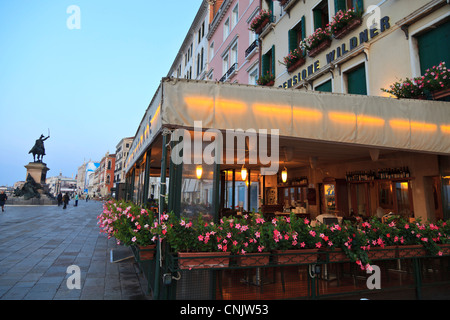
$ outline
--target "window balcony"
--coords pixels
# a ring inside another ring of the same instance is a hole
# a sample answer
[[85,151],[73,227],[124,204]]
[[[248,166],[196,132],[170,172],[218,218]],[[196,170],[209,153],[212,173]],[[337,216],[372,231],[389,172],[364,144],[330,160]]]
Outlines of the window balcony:
[[258,52],[258,41],[257,39],[246,49],[245,54],[245,58],[249,60],[250,59],[254,56],[254,54]]
[[234,63],[222,77],[219,81],[221,82],[225,82],[225,81],[233,76],[237,71],[238,63]]

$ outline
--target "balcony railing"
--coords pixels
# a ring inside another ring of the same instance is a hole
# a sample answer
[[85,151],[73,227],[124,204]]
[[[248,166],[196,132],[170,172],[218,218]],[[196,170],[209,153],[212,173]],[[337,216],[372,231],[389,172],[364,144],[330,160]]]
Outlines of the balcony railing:
[[258,39],[257,39],[246,49],[245,54],[245,58],[249,57],[254,51],[258,46]]
[[237,69],[238,64],[236,63],[234,63],[222,77],[220,80],[220,82],[224,82],[225,81],[235,73]]

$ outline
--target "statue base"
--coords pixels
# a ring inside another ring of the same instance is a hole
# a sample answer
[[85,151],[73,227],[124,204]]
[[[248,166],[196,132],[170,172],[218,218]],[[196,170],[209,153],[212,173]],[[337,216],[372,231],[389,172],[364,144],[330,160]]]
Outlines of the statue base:
[[45,163],[35,162],[30,162],[29,164],[24,167],[27,169],[26,180],[25,178],[26,181],[29,174],[34,180],[34,181],[43,185],[46,183],[46,177],[47,173],[50,169],[47,167]]

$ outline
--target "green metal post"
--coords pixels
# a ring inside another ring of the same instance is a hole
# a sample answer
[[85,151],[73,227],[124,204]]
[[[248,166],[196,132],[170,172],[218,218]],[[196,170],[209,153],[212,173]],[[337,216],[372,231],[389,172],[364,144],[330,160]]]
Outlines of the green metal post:
[[151,153],[151,149],[149,149],[146,153],[146,161],[144,177],[144,189],[143,191],[142,202],[145,207],[147,204],[148,197],[149,191],[149,183],[150,167]]
[[422,299],[422,294],[421,290],[422,284],[421,267],[421,263],[420,258],[414,258],[412,259],[413,265],[413,269],[415,282],[416,296],[417,299],[420,300]]
[[[161,215],[164,210],[165,204],[166,182],[166,175],[167,153],[166,145],[167,143],[167,135],[163,134],[162,139],[162,145],[161,168],[161,177],[160,175],[161,181],[159,203],[159,220],[161,217]],[[160,296],[160,275],[161,263],[160,259],[161,251],[161,242],[158,242],[156,249],[156,255],[155,278],[154,293],[153,300],[159,300]]]

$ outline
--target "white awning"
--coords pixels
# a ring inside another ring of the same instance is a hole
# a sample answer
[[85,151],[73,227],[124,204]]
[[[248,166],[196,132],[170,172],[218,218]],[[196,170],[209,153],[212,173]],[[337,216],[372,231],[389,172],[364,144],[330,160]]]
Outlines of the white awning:
[[[194,127],[194,121],[201,121],[204,129],[210,128],[222,130],[231,129],[267,129],[270,134],[270,129],[279,129],[279,135],[306,140],[341,143],[349,145],[388,148],[397,150],[432,153],[450,155],[450,104],[446,102],[419,100],[397,99],[381,97],[318,92],[307,92],[294,89],[290,89],[178,79],[163,79],[159,88],[143,119],[135,137],[127,164],[127,172],[147,148],[162,127]],[[151,123],[151,132],[148,132],[148,123]]]

